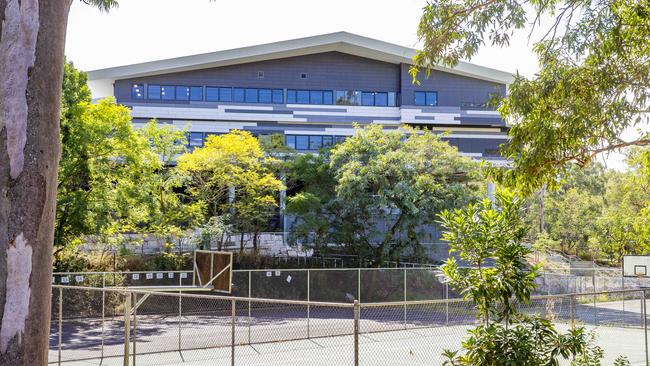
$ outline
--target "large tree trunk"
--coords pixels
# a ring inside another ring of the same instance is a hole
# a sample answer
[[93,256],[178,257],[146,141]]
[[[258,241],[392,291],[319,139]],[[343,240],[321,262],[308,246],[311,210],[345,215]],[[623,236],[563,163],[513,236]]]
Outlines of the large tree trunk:
[[69,0],[0,0],[0,365],[47,365],[50,312],[52,250],[59,152],[59,115],[63,66],[63,55]]

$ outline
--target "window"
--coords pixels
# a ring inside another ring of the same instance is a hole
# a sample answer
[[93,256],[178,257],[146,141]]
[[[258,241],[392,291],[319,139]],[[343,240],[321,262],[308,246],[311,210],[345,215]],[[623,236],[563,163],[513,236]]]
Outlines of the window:
[[272,93],[271,89],[259,89],[258,95],[259,97],[259,102],[262,103],[267,103],[269,104],[273,102],[272,97]]
[[415,105],[420,105],[422,106],[426,104],[426,93],[424,92],[415,92]]
[[295,149],[298,150],[308,150],[309,146],[309,136],[302,135],[298,135],[297,137],[296,135],[296,145]]
[[177,86],[176,89],[176,94],[175,99],[178,100],[188,101],[190,98],[190,89],[189,87],[181,86]]
[[426,92],[426,104],[430,106],[436,106],[437,104],[437,92]]
[[285,138],[285,144],[287,147],[295,149],[296,147],[296,136],[290,135],[286,135]]
[[297,93],[297,103],[300,104],[309,104],[310,100],[310,95],[309,91],[305,90],[298,90]]
[[188,141],[188,145],[191,147],[201,147],[203,144],[203,133],[201,132],[190,132],[189,134]]
[[418,91],[420,92],[415,92],[415,105],[437,106],[437,92],[430,91],[424,92]]
[[283,104],[284,102],[284,91],[281,89],[274,89],[272,92],[272,102],[275,104]]
[[397,106],[397,93],[393,92],[388,92],[388,106],[394,107]]
[[323,147],[327,148],[333,145],[333,136],[323,136]]
[[309,146],[309,150],[318,150],[322,148],[323,146],[323,137],[321,136],[311,136],[309,137],[310,141]]
[[245,102],[248,103],[257,103],[258,101],[258,90],[256,89],[247,88],[246,90],[245,88]]
[[331,91],[323,91],[323,104],[330,105],[334,104],[333,103],[333,92]]
[[224,102],[231,102],[232,100],[232,88],[227,88],[221,87],[223,88],[219,88],[219,101]]
[[132,85],[131,94],[131,98],[134,99],[143,99],[144,97],[144,86],[141,84],[134,84]]
[[245,90],[242,88],[233,88],[232,94],[232,100],[235,102],[244,102],[245,100]]
[[213,87],[206,87],[206,100],[212,102],[220,101],[219,100],[219,88]]
[[301,77],[302,79],[306,79],[307,78],[307,74],[305,73],[301,73]]
[[310,97],[309,104],[323,104],[323,92],[321,91],[317,91],[314,90],[310,91]]
[[287,147],[293,148],[299,151],[315,151],[324,148],[328,148],[336,144],[344,141],[345,137],[343,136],[319,135],[285,135],[285,143]]
[[161,89],[160,85],[148,85],[148,99],[160,99],[161,97]]
[[374,104],[374,93],[366,92],[364,92],[363,91],[361,100],[362,102],[361,104],[364,106],[373,106]]
[[203,99],[203,87],[197,86],[192,86],[194,87],[190,87],[190,100],[195,101],[202,101]]
[[264,78],[264,71],[258,71],[258,78]]
[[175,86],[165,85],[161,87],[161,96],[163,100],[174,100],[175,98]]
[[296,104],[297,100],[297,91],[295,90],[287,90],[287,104]]
[[335,92],[336,100],[336,105],[361,105],[361,92],[357,91],[342,90],[338,90]]
[[387,106],[388,104],[388,93],[380,92],[379,93],[375,93],[375,105],[378,106]]

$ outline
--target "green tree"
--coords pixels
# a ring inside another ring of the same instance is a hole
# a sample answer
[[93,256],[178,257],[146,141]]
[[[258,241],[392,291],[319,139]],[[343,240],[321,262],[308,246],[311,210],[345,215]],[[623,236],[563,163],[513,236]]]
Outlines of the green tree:
[[64,248],[81,243],[81,237],[85,235],[111,235],[127,228],[131,230],[148,223],[155,203],[148,189],[160,164],[158,158],[150,149],[147,140],[133,129],[129,110],[125,107],[116,105],[114,100],[107,99],[95,104],[89,104],[83,101],[70,108],[70,115],[62,120],[62,154],[59,166],[59,175],[54,244],[55,248],[55,258]]
[[329,157],[329,168],[323,165],[322,157],[305,157],[300,167],[320,181],[308,184],[308,189],[290,198],[291,210],[307,216],[300,223],[314,225],[308,230],[309,225],[301,227],[306,240],[312,232],[311,243],[318,239],[322,243],[339,243],[350,252],[379,265],[388,259],[399,260],[404,253],[417,258],[422,254],[421,242],[432,241],[435,230],[430,224],[443,209],[462,206],[471,201],[483,188],[476,163],[459,155],[456,149],[429,132],[406,129],[386,131],[379,125],[371,125],[362,129],[358,128],[355,135],[333,148]]
[[188,181],[188,177],[174,167],[176,157],[186,152],[186,130],[178,129],[171,125],[165,124],[158,124],[156,120],[152,120],[137,131],[149,141],[151,151],[159,157],[159,164],[151,180],[144,182],[142,188],[148,190],[154,198],[154,202],[149,213],[148,227],[144,228],[158,237],[166,238],[169,243],[173,237],[182,235],[182,230],[194,226],[203,220],[204,205],[200,202],[188,202],[183,192],[183,187]]
[[600,365],[601,353],[599,348],[591,346],[583,328],[572,328],[566,333],[559,333],[549,320],[519,312],[518,305],[529,303],[531,291],[535,288],[538,267],[528,268],[525,258],[530,252],[522,243],[527,231],[522,212],[523,202],[511,192],[501,191],[496,193],[494,203],[487,199],[459,210],[443,212],[439,217],[444,230],[443,239],[450,243],[450,253],[455,253],[470,266],[461,268],[453,257],[441,269],[451,287],[459,291],[465,300],[470,300],[475,306],[482,324],[468,331],[468,338],[462,341],[462,353],[447,350],[443,353],[446,359],[443,365],[456,366],[557,365],[560,359],[572,359],[572,365]]
[[628,159],[629,170],[622,172],[609,172],[605,196],[605,206],[602,214],[597,223],[597,232],[592,239],[590,244],[594,251],[600,254],[601,258],[614,265],[620,264],[624,255],[629,254],[645,254],[650,253],[650,199],[650,150],[637,149],[630,152]]
[[266,227],[276,208],[279,194],[284,186],[268,167],[273,164],[275,159],[265,156],[259,141],[247,131],[233,131],[224,135],[211,136],[206,142],[205,146],[178,157],[178,168],[191,177],[187,190],[197,199],[205,203],[207,207],[207,214],[211,217],[230,213],[232,221],[242,233],[247,230],[254,233],[254,244],[256,244],[257,233]]
[[650,4],[644,0],[617,0],[602,2],[560,0],[540,2],[493,0],[436,0],[425,5],[418,32],[424,48],[416,57],[411,73],[415,79],[422,67],[429,68],[438,64],[454,66],[462,59],[471,59],[485,42],[500,46],[508,45],[512,31],[536,26],[539,19],[545,17],[555,19],[545,35],[533,46],[539,58],[540,71],[531,79],[517,75],[508,89],[509,93],[501,102],[499,109],[501,115],[513,124],[509,133],[510,142],[502,147],[502,155],[515,161],[511,169],[501,170],[495,176],[530,193],[545,183],[553,184],[558,171],[563,170],[570,161],[585,167],[597,154],[630,146],[650,146],[650,133],[640,131],[634,139],[624,139],[622,133],[625,129],[642,127],[647,118],[650,83]]

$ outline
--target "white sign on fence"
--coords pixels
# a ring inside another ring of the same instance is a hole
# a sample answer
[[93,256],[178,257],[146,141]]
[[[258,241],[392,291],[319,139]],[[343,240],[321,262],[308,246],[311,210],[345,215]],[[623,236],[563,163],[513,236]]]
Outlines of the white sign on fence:
[[132,280],[139,280],[140,278],[140,274],[135,273],[137,274],[132,274]]

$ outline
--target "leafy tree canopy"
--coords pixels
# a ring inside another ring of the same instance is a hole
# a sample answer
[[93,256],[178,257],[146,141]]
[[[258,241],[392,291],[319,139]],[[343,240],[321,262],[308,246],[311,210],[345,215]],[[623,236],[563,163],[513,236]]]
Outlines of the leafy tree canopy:
[[[306,216],[313,226],[308,232],[314,232],[324,235],[330,229],[329,241],[349,246],[352,252],[380,264],[387,259],[398,259],[405,252],[417,256],[421,250],[420,242],[431,241],[436,229],[430,225],[442,209],[462,206],[473,200],[481,192],[482,186],[477,164],[469,159],[460,156],[455,148],[442,141],[434,134],[411,129],[385,130],[379,125],[370,125],[362,129],[358,128],[355,135],[333,148],[329,155],[299,159],[299,172],[304,176],[319,177],[315,180],[305,179],[306,189],[290,199],[289,208]],[[329,157],[329,166],[323,158]]]
[[494,175],[530,193],[545,183],[553,184],[558,171],[565,169],[566,163],[573,162],[581,166],[587,165],[597,154],[630,146],[650,146],[650,134],[640,130],[636,138],[625,140],[621,132],[629,128],[642,128],[647,119],[650,90],[650,3],[646,0],[615,0],[598,2],[557,0],[550,1],[462,0],[434,0],[425,5],[418,32],[423,44],[423,50],[417,54],[411,73],[416,79],[420,68],[437,65],[454,66],[462,59],[471,59],[483,44],[503,46],[508,44],[513,31],[536,26],[540,18],[552,17],[555,21],[544,37],[535,43],[534,49],[538,56],[541,70],[531,79],[517,75],[508,89],[509,93],[501,102],[499,110],[503,117],[514,124],[510,132],[511,142],[502,148],[502,154],[514,161],[513,169],[500,171]]
[[246,131],[232,131],[228,134],[209,137],[204,147],[195,150],[178,158],[178,168],[190,177],[187,188],[190,194],[207,205],[209,216],[217,216],[232,213],[231,218],[240,230],[257,232],[264,228],[274,213],[280,192],[284,187],[282,183],[273,173],[269,167],[275,163],[275,158],[265,156],[259,140]]

